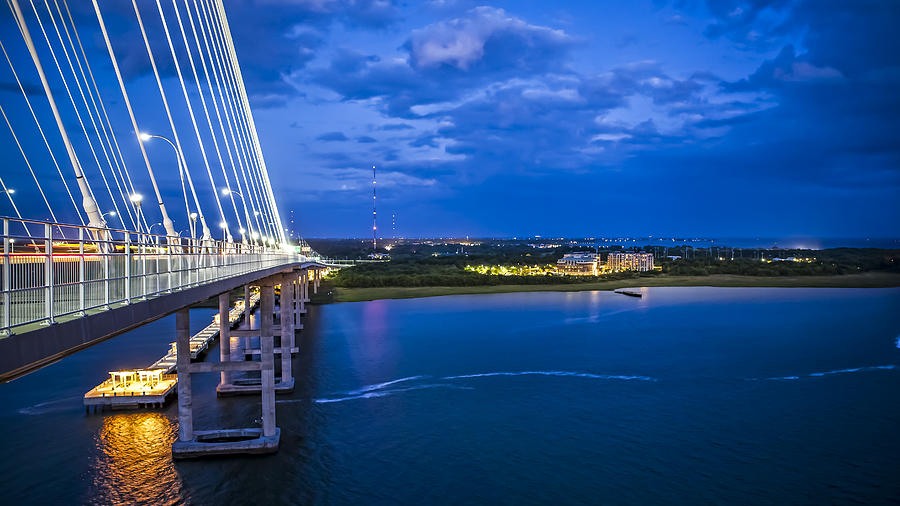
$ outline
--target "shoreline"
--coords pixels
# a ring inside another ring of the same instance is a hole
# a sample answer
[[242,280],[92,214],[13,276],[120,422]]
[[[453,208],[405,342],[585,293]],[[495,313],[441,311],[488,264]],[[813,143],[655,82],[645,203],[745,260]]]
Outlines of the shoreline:
[[732,275],[686,276],[666,276],[605,281],[588,283],[560,284],[463,286],[395,287],[360,288],[331,288],[334,292],[333,303],[358,302],[387,299],[403,299],[453,295],[462,295],[550,291],[563,292],[589,291],[644,287],[761,287],[784,288],[889,288],[900,287],[900,273],[868,272],[857,274],[822,276],[801,276],[767,277]]

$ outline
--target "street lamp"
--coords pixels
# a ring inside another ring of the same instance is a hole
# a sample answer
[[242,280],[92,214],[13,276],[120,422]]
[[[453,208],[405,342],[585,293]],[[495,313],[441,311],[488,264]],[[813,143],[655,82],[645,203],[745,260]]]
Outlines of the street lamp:
[[189,214],[190,222],[191,235],[192,239],[196,239],[196,222],[198,218],[198,213],[194,212],[193,212]]
[[129,195],[129,200],[135,208],[138,219],[137,220],[137,231],[140,235],[141,231],[141,220],[142,216],[141,211],[141,206],[143,198],[141,194],[137,193],[133,193]]
[[11,188],[1,191],[0,192],[0,193],[5,194],[12,195],[16,193],[16,190]]

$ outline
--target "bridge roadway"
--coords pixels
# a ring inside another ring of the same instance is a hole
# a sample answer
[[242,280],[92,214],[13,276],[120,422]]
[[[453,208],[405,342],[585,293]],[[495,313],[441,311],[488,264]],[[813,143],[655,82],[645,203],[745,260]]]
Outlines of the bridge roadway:
[[316,262],[299,260],[298,261],[224,279],[152,298],[119,305],[108,310],[48,325],[42,324],[26,332],[0,338],[0,381],[8,381],[56,361],[65,356],[103,341],[221,294],[283,272],[322,266]]
[[2,217],[3,252],[0,261],[0,381],[7,381],[49,364],[65,356],[215,296],[281,273],[299,269],[324,268],[324,264],[290,250],[212,241],[203,242],[162,237],[126,231],[105,230]]

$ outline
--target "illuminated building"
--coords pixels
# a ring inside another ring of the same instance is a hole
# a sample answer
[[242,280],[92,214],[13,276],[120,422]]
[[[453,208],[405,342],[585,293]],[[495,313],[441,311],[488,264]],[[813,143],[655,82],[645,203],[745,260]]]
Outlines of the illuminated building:
[[616,272],[619,271],[651,271],[654,267],[654,258],[652,253],[648,253],[640,252],[636,253],[628,252],[610,252],[608,258],[607,265],[610,271]]
[[580,252],[566,254],[557,261],[557,272],[561,274],[578,275],[599,275],[599,258],[597,254],[593,253]]

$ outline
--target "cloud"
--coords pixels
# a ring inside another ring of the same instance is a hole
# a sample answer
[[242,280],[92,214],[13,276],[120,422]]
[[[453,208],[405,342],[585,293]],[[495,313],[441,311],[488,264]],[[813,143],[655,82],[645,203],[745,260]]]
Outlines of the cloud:
[[375,143],[378,141],[374,138],[369,136],[360,136],[356,138],[356,142],[361,143]]
[[494,71],[515,68],[521,71],[532,72],[553,68],[572,46],[575,41],[563,31],[529,24],[518,18],[507,15],[504,10],[482,6],[470,10],[465,16],[432,24],[414,31],[406,44],[412,66],[421,69],[455,69],[463,72],[480,68],[489,68]]
[[499,9],[487,7],[477,7],[466,12],[463,16],[438,22],[414,31],[401,48],[407,53],[405,58],[384,59],[345,48],[338,50],[328,66],[315,69],[310,73],[312,81],[341,95],[344,100],[363,100],[376,99],[391,116],[409,117],[411,107],[455,100],[472,90],[498,80],[554,72],[568,72],[563,63],[577,41],[563,31],[530,24]]
[[333,132],[330,132],[319,135],[316,139],[317,140],[325,142],[340,142],[349,140],[347,136],[344,133],[337,131]]
[[390,124],[385,124],[378,127],[379,130],[390,131],[415,129],[412,125],[404,123],[388,123]]

